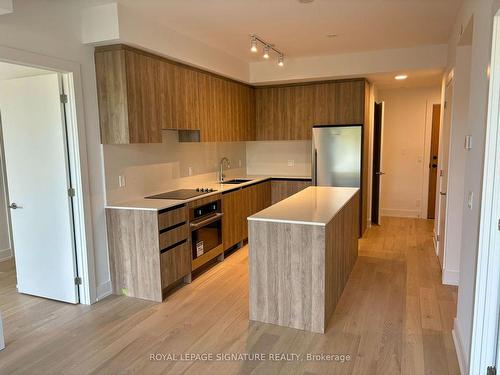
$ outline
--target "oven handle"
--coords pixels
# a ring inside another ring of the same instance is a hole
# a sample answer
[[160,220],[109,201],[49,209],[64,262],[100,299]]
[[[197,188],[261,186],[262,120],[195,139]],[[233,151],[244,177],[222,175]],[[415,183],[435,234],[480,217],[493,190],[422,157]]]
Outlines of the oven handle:
[[223,214],[224,213],[216,213],[216,214],[204,220],[198,222],[194,222],[190,223],[190,226],[192,230],[196,230],[202,227],[219,220],[222,218]]

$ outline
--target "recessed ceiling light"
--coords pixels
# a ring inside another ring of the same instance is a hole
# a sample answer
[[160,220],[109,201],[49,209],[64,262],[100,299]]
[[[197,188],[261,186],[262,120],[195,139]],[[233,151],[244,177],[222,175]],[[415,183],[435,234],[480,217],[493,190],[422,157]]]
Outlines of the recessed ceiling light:
[[397,80],[404,80],[408,78],[408,76],[404,74],[400,74],[402,75],[396,75],[394,78]]
[[330,33],[325,35],[327,36],[325,37],[329,38],[333,38],[338,37],[338,34]]
[[298,0],[299,2],[305,4],[313,2],[315,0]]

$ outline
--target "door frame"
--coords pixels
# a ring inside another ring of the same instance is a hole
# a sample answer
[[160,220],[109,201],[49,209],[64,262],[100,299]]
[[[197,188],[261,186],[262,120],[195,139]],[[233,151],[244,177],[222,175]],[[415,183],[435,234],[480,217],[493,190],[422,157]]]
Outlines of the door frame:
[[[371,223],[374,224],[381,225],[381,196],[382,188],[383,162],[383,136],[384,114],[385,103],[382,101],[378,103],[375,101],[373,106],[374,112],[373,132],[372,163],[372,181],[371,192],[372,196],[371,203]],[[376,114],[376,107],[380,104],[380,129],[378,129],[380,134],[377,133],[375,116]],[[378,134],[380,138],[378,153],[379,151],[378,160],[378,171],[375,170],[376,166],[375,164],[376,160],[375,155],[376,151],[376,135]],[[378,194],[378,206],[377,208],[374,199],[376,188],[378,189],[377,196]],[[375,210],[377,214],[376,223],[374,223]],[[378,179],[378,186],[375,186],[375,180]],[[377,173],[382,173],[377,176],[376,178]]]
[[[425,142],[424,149],[425,149],[423,162],[424,166],[424,176],[423,178],[424,184],[422,194],[422,218],[429,219],[429,200],[431,193],[430,187],[431,179],[430,175],[432,167],[432,144],[434,136],[433,132],[434,106],[439,106],[439,120],[437,136],[437,141],[438,150],[437,157],[439,157],[439,151],[441,124],[441,118],[442,107],[441,102],[438,102],[430,100],[427,104],[426,119]],[[436,210],[438,198],[438,194],[437,189],[434,189],[434,211],[432,219],[436,219]],[[436,175],[436,187],[438,186],[439,178],[439,169],[437,165],[435,173]],[[438,165],[439,159],[436,162]],[[428,163],[425,163],[427,159]],[[428,164],[428,168],[425,167]]]
[[500,165],[498,161],[500,157],[500,12],[494,16],[488,106],[487,124],[481,204],[478,252],[475,286],[473,323],[471,342],[471,353],[468,373],[473,374],[486,373],[486,367],[494,365],[497,352],[495,348],[498,338],[498,316],[500,308],[500,288],[499,284],[500,266],[500,254],[498,250],[500,246]]
[[73,180],[73,184],[76,194],[73,200],[76,253],[78,275],[82,281],[79,287],[80,304],[90,304],[97,301],[95,274],[94,250],[90,195],[90,187],[88,170],[86,138],[82,81],[81,76],[81,67],[78,63],[8,47],[0,46],[0,61],[29,66],[56,72],[62,75],[62,86],[69,99],[65,106],[66,114],[66,122],[70,168]]

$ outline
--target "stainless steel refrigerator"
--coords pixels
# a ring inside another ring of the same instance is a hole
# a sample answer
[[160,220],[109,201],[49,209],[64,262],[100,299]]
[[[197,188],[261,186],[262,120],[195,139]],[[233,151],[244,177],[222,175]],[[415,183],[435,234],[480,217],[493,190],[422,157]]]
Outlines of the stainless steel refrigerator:
[[312,138],[312,173],[313,185],[318,186],[349,187],[361,187],[361,181],[362,139],[362,125],[343,126],[314,126]]

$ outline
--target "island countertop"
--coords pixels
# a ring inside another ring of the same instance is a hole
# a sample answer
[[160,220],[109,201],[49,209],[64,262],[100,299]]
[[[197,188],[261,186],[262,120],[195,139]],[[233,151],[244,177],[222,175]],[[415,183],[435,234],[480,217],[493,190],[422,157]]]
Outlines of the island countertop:
[[321,187],[313,186],[307,188],[292,196],[281,201],[276,204],[261,211],[249,217],[248,221],[263,221],[284,223],[301,224],[324,226],[329,223],[334,216],[342,209],[359,190],[359,188],[339,187]]

